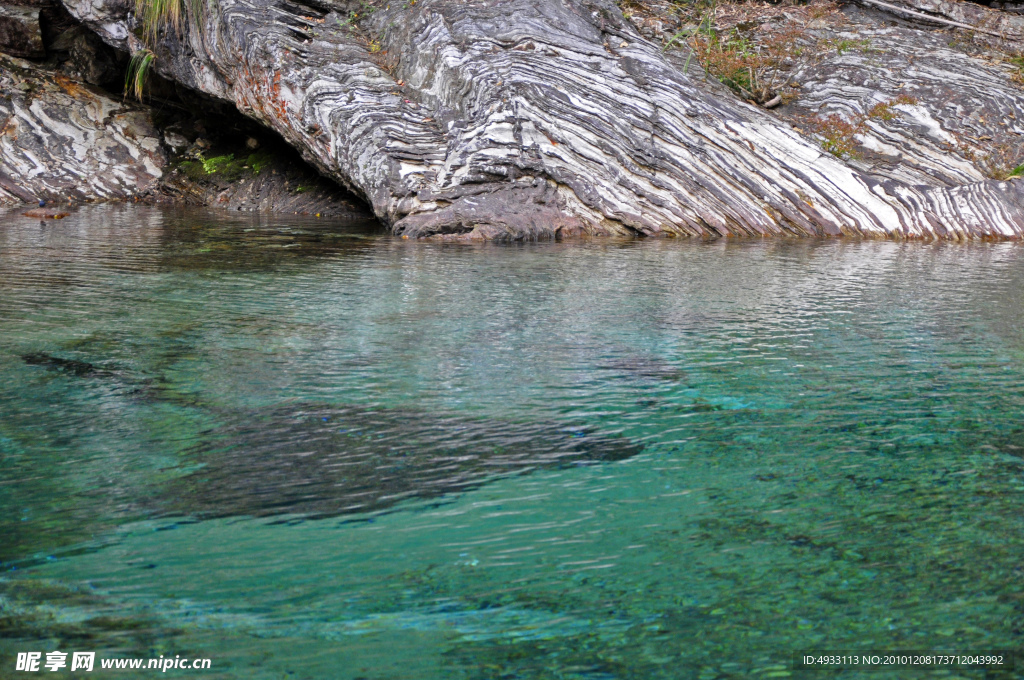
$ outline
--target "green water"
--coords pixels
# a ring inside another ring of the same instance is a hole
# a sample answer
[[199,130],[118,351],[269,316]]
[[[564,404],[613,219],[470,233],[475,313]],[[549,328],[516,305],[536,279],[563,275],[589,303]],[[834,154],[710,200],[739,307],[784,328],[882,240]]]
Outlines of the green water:
[[[775,677],[986,677],[981,670],[808,672],[792,668],[793,653],[811,650],[1019,651],[1024,645],[1024,248],[1010,244],[942,245],[865,242],[608,242],[512,245],[423,244],[392,239],[369,225],[91,206],[58,223],[0,214],[0,677],[34,677],[13,671],[17,651],[96,651],[101,656],[209,656],[211,671],[169,671],[167,676],[215,678],[604,680]],[[987,677],[1023,677],[1021,668]]]

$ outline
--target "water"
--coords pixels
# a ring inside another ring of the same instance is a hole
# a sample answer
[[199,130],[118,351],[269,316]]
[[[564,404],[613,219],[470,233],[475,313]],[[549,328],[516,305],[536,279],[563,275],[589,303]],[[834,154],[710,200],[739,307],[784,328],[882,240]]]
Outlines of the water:
[[1024,250],[1013,244],[901,244],[882,242],[610,242],[510,245],[424,244],[392,239],[369,225],[106,206],[46,225],[10,213],[0,220],[0,678],[12,673],[15,651],[93,651],[103,656],[209,656],[211,671],[170,671],[170,675],[213,678],[548,679],[807,677],[985,677],[983,671],[810,673],[792,668],[792,654],[809,650],[1022,650],[1024,628]]

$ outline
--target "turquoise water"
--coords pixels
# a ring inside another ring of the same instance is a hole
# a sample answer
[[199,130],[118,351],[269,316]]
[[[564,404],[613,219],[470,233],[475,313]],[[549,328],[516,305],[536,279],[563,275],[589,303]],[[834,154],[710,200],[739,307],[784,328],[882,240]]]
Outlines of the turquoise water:
[[209,656],[211,671],[170,671],[168,675],[211,678],[570,679],[805,677],[986,677],[979,670],[807,672],[792,667],[793,653],[813,650],[1021,651],[1024,638],[1024,250],[1014,244],[900,244],[884,242],[695,242],[674,240],[521,245],[413,243],[390,238],[370,225],[98,205],[51,224],[0,215],[0,677],[32,677],[13,672],[16,651],[97,651],[100,656]]

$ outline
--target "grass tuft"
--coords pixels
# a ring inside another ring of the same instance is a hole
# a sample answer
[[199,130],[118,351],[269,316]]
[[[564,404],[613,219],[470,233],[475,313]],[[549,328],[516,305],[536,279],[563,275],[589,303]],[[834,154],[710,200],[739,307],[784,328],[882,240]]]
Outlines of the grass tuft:
[[148,44],[155,44],[161,30],[172,28],[178,32],[183,28],[184,10],[182,0],[135,0],[136,16],[142,26],[143,38]]
[[141,102],[144,96],[149,73],[153,62],[156,58],[154,53],[147,49],[141,49],[131,56],[126,74],[125,87],[125,93]]

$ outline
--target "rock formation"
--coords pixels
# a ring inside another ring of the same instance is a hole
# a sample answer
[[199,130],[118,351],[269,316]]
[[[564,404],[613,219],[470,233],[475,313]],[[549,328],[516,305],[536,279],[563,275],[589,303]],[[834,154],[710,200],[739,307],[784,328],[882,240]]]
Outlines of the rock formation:
[[[339,1],[311,3],[225,0],[207,6],[179,30],[167,28],[153,46],[158,70],[167,77],[236,104],[240,110],[278,131],[315,165],[366,198],[377,215],[401,235],[451,234],[487,238],[519,238],[571,233],[733,235],[805,234],[910,237],[1014,237],[1024,233],[1024,187],[1013,182],[984,180],[953,186],[911,184],[860,170],[822,151],[818,144],[759,109],[701,86],[701,77],[637,32],[615,5],[605,0],[487,1],[424,0],[381,7],[353,31],[352,14],[363,10]],[[132,11],[114,0],[67,1],[70,11],[114,45],[132,52],[142,47]]]
[[[156,72],[168,80],[234,105],[247,116],[276,131],[311,164],[367,201],[377,216],[400,235],[466,238],[542,238],[575,234],[732,236],[805,235],[910,238],[1019,238],[1024,232],[1024,183],[989,178],[971,156],[990,120],[1005,122],[1004,163],[1019,164],[1018,117],[1024,114],[1024,100],[1007,72],[957,50],[917,29],[888,30],[878,19],[864,19],[885,47],[885,58],[856,60],[853,53],[803,66],[801,95],[774,114],[718,86],[684,53],[664,49],[664,40],[644,36],[611,0],[420,0],[416,2],[321,0],[213,0],[182,3],[185,20],[146,28],[132,4],[118,0],[63,0],[71,14],[124,54],[152,50]],[[880,104],[900,109],[899,120],[861,120],[857,138],[868,154],[837,159],[797,118],[806,112],[839,107],[855,115]],[[919,55],[922,35],[934,43]],[[941,96],[957,99],[944,108]]]
[[148,112],[139,107],[117,101],[98,89],[42,69],[30,62],[0,55],[0,199],[33,201],[38,199],[73,200],[125,199],[154,187],[162,174],[167,159]]

